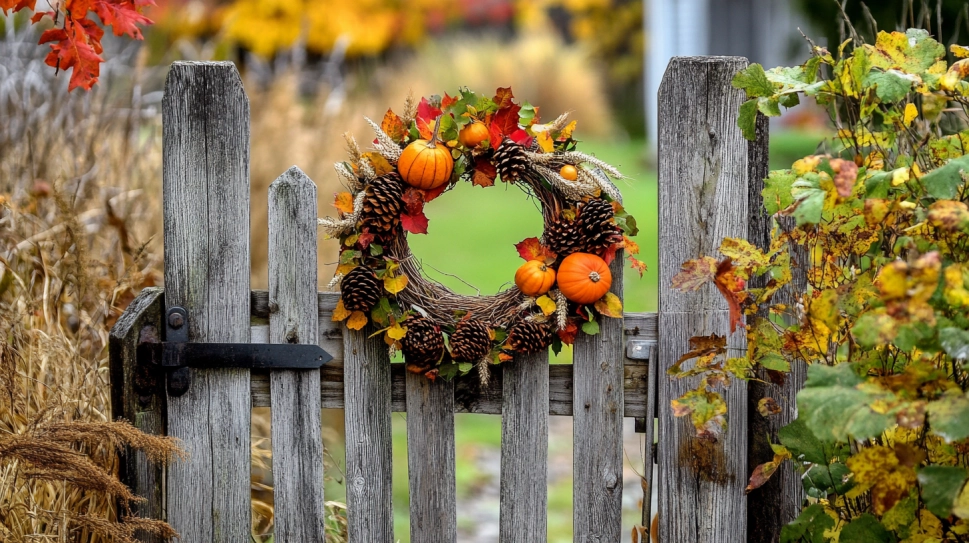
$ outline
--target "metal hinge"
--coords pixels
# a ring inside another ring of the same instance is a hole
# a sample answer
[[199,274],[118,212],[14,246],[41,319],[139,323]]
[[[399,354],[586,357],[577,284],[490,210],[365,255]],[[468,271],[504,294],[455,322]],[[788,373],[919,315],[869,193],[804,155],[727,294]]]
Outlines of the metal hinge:
[[166,312],[165,325],[165,341],[159,341],[155,338],[143,341],[138,351],[139,365],[154,366],[166,371],[168,395],[179,396],[188,391],[191,383],[191,368],[293,369],[317,369],[334,358],[327,352],[315,344],[269,344],[188,342],[188,314],[182,307],[172,307]]

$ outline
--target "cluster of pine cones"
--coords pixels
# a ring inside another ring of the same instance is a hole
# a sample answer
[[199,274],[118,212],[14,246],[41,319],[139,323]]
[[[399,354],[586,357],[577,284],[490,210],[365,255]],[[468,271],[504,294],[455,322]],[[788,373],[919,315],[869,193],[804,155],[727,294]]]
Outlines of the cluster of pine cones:
[[577,216],[575,220],[559,218],[547,225],[543,236],[546,245],[561,258],[577,252],[591,253],[601,256],[609,247],[618,242],[622,241],[622,231],[614,222],[614,211],[610,203],[600,198],[593,198],[581,204],[580,202]]

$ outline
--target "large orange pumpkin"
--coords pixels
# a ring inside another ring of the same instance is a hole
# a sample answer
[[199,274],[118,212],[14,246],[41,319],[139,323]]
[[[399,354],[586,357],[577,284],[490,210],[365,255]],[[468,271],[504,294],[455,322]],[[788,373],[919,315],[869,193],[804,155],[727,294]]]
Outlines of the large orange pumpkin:
[[538,260],[531,260],[522,265],[517,271],[515,277],[515,283],[525,296],[539,296],[547,293],[555,282],[556,274],[555,270],[546,265],[544,261]]
[[591,304],[603,297],[610,289],[612,281],[611,272],[603,259],[595,255],[584,253],[573,253],[565,258],[559,266],[557,277],[559,289],[567,299],[580,304]]
[[438,117],[432,137],[430,141],[419,139],[408,145],[402,152],[397,165],[399,173],[406,183],[416,188],[428,190],[440,187],[450,181],[454,163],[450,150],[445,145],[438,145],[437,137],[442,118]]

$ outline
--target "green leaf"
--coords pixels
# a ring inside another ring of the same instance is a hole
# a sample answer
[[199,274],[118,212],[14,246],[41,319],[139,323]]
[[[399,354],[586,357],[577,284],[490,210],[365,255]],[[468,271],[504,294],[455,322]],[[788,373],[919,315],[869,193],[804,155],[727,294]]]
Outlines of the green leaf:
[[589,335],[595,335],[599,333],[599,326],[597,322],[593,320],[582,323],[581,330],[585,333]]
[[813,504],[802,511],[796,519],[782,528],[780,536],[780,543],[826,543],[824,532],[835,526],[835,521],[825,513],[822,505]]
[[806,492],[812,497],[818,499],[825,498],[831,492],[841,495],[855,485],[849,480],[844,482],[851,472],[847,465],[840,462],[835,462],[829,465],[821,463],[814,464],[801,478]]
[[473,368],[473,364],[470,362],[462,362],[458,364],[458,370],[461,374],[465,374],[469,372]]
[[805,424],[803,419],[800,417],[778,430],[778,439],[791,453],[795,459],[818,464],[828,464],[834,455],[832,447],[827,446],[818,439]]
[[932,432],[942,437],[947,441],[958,441],[969,437],[969,397],[959,391],[955,393],[950,393],[944,396],[939,400],[930,402],[926,408],[929,415],[930,427]]
[[921,487],[921,495],[926,508],[939,518],[945,518],[949,517],[956,499],[969,474],[966,469],[955,466],[929,465],[919,470],[918,475],[918,480]]
[[870,72],[863,83],[865,87],[875,86],[875,91],[876,95],[882,102],[891,103],[897,102],[903,100],[910,91],[913,85],[918,82],[918,78],[914,76],[906,74],[896,70],[889,70],[885,72]]
[[768,353],[757,361],[763,367],[770,370],[774,370],[784,372],[790,372],[790,365],[787,359],[776,353]]
[[888,197],[888,191],[891,186],[892,172],[879,171],[874,173],[865,180],[866,198],[884,199]]
[[870,406],[878,400],[891,400],[895,397],[887,392],[880,392],[876,389],[857,387],[861,380],[855,373],[850,364],[844,363],[831,367],[815,364],[808,367],[808,381],[805,388],[797,396],[798,411],[810,430],[822,440],[833,440],[844,441],[850,438],[863,439],[876,436],[895,424],[895,415],[876,412]]
[[768,176],[764,181],[765,185],[762,194],[765,210],[772,215],[783,209],[787,208],[793,203],[794,199],[792,195],[792,186],[796,179],[795,174],[789,169],[787,170],[775,170],[770,172]]
[[744,90],[749,98],[762,97],[770,96],[774,94],[775,88],[768,79],[765,73],[763,66],[755,63],[740,71],[734,76],[731,82],[733,87]]
[[793,212],[797,225],[800,226],[804,224],[818,224],[821,219],[826,192],[822,189],[818,188],[809,188],[807,189],[802,189],[797,196],[798,202]]
[[876,517],[868,513],[864,513],[843,528],[840,534],[839,543],[894,543],[896,538],[880,523]]
[[898,331],[897,325],[894,319],[889,315],[882,313],[866,313],[857,320],[851,331],[859,345],[869,348],[888,343],[893,342]]
[[776,117],[781,115],[779,99],[776,97],[764,97],[757,100],[758,111],[767,116],[772,117]]
[[955,199],[958,187],[963,183],[962,172],[969,174],[969,154],[949,161],[948,163],[924,175],[921,179],[921,181],[930,196],[937,199]]
[[756,138],[756,119],[758,112],[758,99],[752,98],[741,105],[737,122],[737,126],[741,129],[743,135],[747,140],[754,141]]
[[952,358],[958,360],[969,360],[969,331],[951,327],[947,327],[939,330],[939,343],[943,350]]
[[523,102],[521,105],[521,108],[519,112],[519,123],[521,126],[528,127],[532,122],[535,116],[536,112],[534,106],[527,102]]

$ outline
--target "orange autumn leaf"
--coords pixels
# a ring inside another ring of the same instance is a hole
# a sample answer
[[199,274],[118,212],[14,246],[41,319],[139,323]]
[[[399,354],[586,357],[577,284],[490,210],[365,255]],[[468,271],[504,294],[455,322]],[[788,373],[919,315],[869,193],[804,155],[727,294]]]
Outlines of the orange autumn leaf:
[[342,192],[335,194],[335,199],[333,206],[338,210],[346,214],[351,214],[353,211],[353,196],[348,192]]
[[542,245],[537,237],[531,237],[524,240],[515,245],[520,256],[526,261],[535,260],[542,260],[547,262],[550,260],[554,261],[556,256],[547,246]]
[[647,272],[647,267],[646,263],[630,255],[628,258],[630,265],[634,270],[639,272],[641,278],[646,270]]
[[381,129],[396,142],[401,143],[407,135],[408,131],[401,118],[389,108],[386,113],[381,123]]
[[611,292],[607,292],[601,299],[595,302],[594,307],[603,316],[614,318],[623,318],[623,310],[622,303],[618,296]]
[[381,176],[396,170],[383,156],[376,152],[368,152],[362,154],[362,157],[370,162],[377,176]]
[[714,279],[717,273],[717,260],[709,256],[705,256],[698,259],[690,260],[682,264],[681,271],[672,278],[672,287],[685,292],[698,290],[701,286]]
[[348,318],[352,313],[346,309],[341,298],[337,303],[332,316],[331,320],[334,322],[339,322],[344,320]]
[[360,330],[367,324],[368,320],[366,314],[361,311],[353,311],[346,323],[348,328],[352,330]]
[[628,237],[624,235],[623,238],[623,247],[628,254],[632,255],[639,254],[640,250],[639,245]]
[[714,283],[718,290],[727,302],[729,309],[730,332],[733,333],[742,322],[743,318],[742,310],[740,304],[743,299],[741,294],[745,286],[745,281],[736,275],[731,259],[728,258],[719,263],[716,271]]

